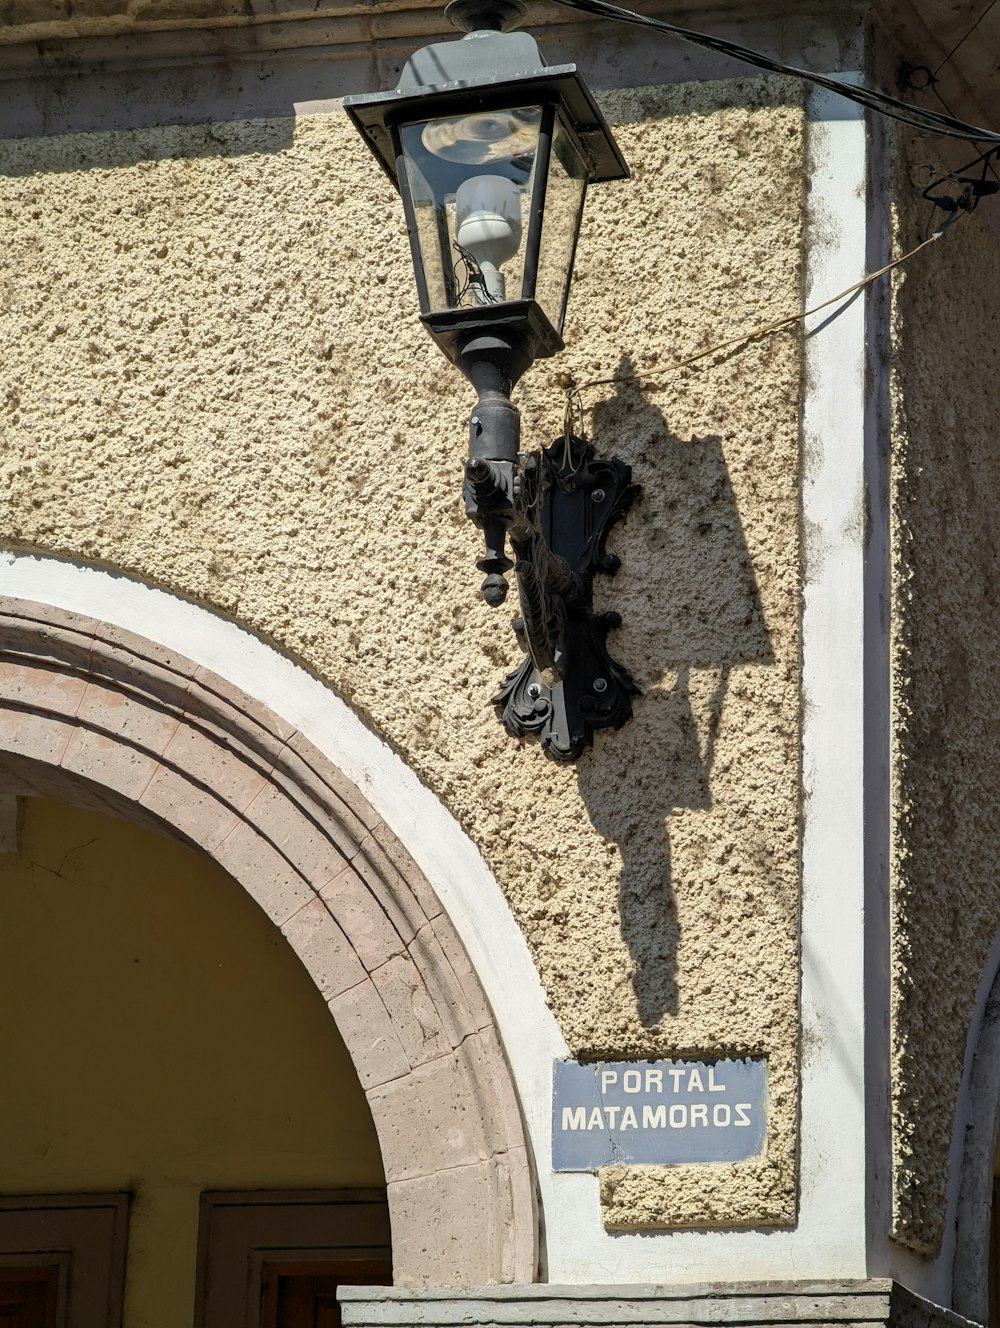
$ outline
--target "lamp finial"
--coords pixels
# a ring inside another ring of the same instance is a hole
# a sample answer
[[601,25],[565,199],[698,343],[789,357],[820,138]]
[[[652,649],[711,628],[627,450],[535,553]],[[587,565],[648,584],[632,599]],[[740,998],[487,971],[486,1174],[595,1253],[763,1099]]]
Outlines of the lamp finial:
[[494,31],[505,32],[517,28],[523,21],[527,8],[523,0],[450,0],[444,11],[445,18],[454,26],[464,32]]

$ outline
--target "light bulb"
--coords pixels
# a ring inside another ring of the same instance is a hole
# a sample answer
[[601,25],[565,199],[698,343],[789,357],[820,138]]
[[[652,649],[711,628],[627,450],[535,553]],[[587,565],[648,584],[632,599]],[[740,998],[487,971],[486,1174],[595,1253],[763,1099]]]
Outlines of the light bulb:
[[421,136],[424,147],[435,156],[464,165],[488,165],[492,162],[520,158],[526,159],[528,169],[537,144],[541,112],[536,108],[520,108],[515,110],[480,112],[430,121],[424,126]]
[[518,252],[522,233],[519,190],[513,182],[501,176],[479,175],[467,179],[456,191],[456,240],[459,247],[474,259],[482,274],[484,288],[475,285],[474,293],[478,304],[505,300],[505,279],[499,267]]

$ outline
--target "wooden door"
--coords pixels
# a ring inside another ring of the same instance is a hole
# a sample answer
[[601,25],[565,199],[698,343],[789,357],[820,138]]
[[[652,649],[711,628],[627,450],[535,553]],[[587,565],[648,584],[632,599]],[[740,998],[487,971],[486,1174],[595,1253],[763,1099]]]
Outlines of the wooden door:
[[313,1262],[287,1261],[265,1263],[263,1267],[260,1324],[260,1328],[341,1328],[340,1309],[336,1294],[338,1284],[375,1285],[391,1283],[391,1270],[387,1260],[354,1260],[349,1263],[324,1260]]
[[29,1267],[0,1267],[0,1328],[56,1328],[59,1285],[59,1266],[54,1264]]
[[388,1208],[384,1189],[292,1191],[209,1192],[202,1196],[198,1283],[194,1328],[340,1328],[341,1322],[337,1286],[391,1284],[391,1246]]
[[125,1276],[129,1196],[125,1193],[0,1197],[0,1328],[121,1328]]

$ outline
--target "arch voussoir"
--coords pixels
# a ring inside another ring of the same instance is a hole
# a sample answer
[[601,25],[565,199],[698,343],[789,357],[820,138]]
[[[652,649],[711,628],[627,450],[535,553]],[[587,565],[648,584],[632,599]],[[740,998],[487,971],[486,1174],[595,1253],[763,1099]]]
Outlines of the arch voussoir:
[[356,953],[324,901],[318,897],[314,897],[282,924],[281,930],[311,976],[326,1002],[366,980],[367,974]]
[[366,884],[349,863],[344,863],[319,890],[320,897],[326,902],[342,927],[368,973],[372,972],[392,957],[405,951],[405,943],[386,912],[373,900]]
[[379,838],[372,832],[365,836],[351,856],[351,865],[385,913],[404,942],[409,944],[429,919],[420,899],[411,891],[405,888],[404,877],[385,850]]
[[[372,1091],[384,1084],[410,1075],[412,1067],[374,983],[366,976],[362,982],[328,1001],[328,1005],[341,1033],[352,1052],[352,1061],[371,1105]],[[392,1168],[383,1155],[388,1180]],[[384,1146],[383,1131],[379,1130],[380,1143]]]

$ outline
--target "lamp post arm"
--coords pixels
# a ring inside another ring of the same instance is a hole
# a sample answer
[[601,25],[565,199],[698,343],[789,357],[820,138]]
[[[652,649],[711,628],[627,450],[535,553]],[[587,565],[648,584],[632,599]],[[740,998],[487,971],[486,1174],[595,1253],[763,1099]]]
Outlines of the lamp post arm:
[[477,390],[478,399],[471,415],[463,491],[467,514],[482,532],[485,548],[476,565],[485,573],[481,593],[490,606],[502,605],[508,593],[507,573],[515,571],[521,611],[512,624],[526,658],[493,699],[506,729],[515,736],[536,735],[549,755],[560,761],[574,761],[590,743],[595,728],[620,726],[631,714],[631,698],[638,690],[629,674],[606,650],[606,636],[621,621],[616,613],[595,614],[592,605],[592,584],[595,573],[615,574],[619,560],[603,547],[608,530],[625,515],[638,490],[624,461],[596,458],[592,447],[579,438],[560,439],[542,452],[520,453],[520,416],[510,400],[511,389],[532,359],[524,342],[499,330],[477,331],[461,348],[456,362]]
[[[502,369],[477,366],[479,398],[470,418],[470,440],[463,492],[467,514],[482,532],[486,549],[476,565],[486,574],[481,589],[485,601],[495,608],[504,602],[508,593],[507,572],[515,569],[521,613],[514,623],[519,642],[547,686],[556,686],[561,680],[565,662],[565,627],[567,610],[583,603],[585,590],[580,576],[550,547],[543,530],[545,497],[551,482],[550,470],[538,452],[520,458],[520,415],[507,397]],[[516,563],[507,555],[508,538]]]
[[463,346],[457,362],[476,390],[478,398],[469,421],[469,458],[466,464],[463,491],[467,516],[484,532],[485,553],[476,564],[486,575],[482,585],[483,598],[494,608],[503,603],[509,589],[504,575],[514,566],[506,551],[507,535],[515,519],[517,492],[519,488],[520,414],[509,399],[511,389],[532,358],[519,339],[480,333]]
[[621,726],[631,714],[631,698],[639,691],[626,669],[607,652],[606,635],[622,621],[616,612],[594,612],[592,587],[595,574],[615,575],[620,561],[604,547],[607,533],[626,513],[639,491],[631,482],[631,469],[619,459],[599,459],[583,440],[562,438],[541,452],[532,453],[525,459],[516,521],[510,530],[522,615],[513,626],[527,658],[507,679],[493,700],[506,729],[515,736],[537,735],[546,753],[560,762],[575,761],[589,744],[596,728]]

